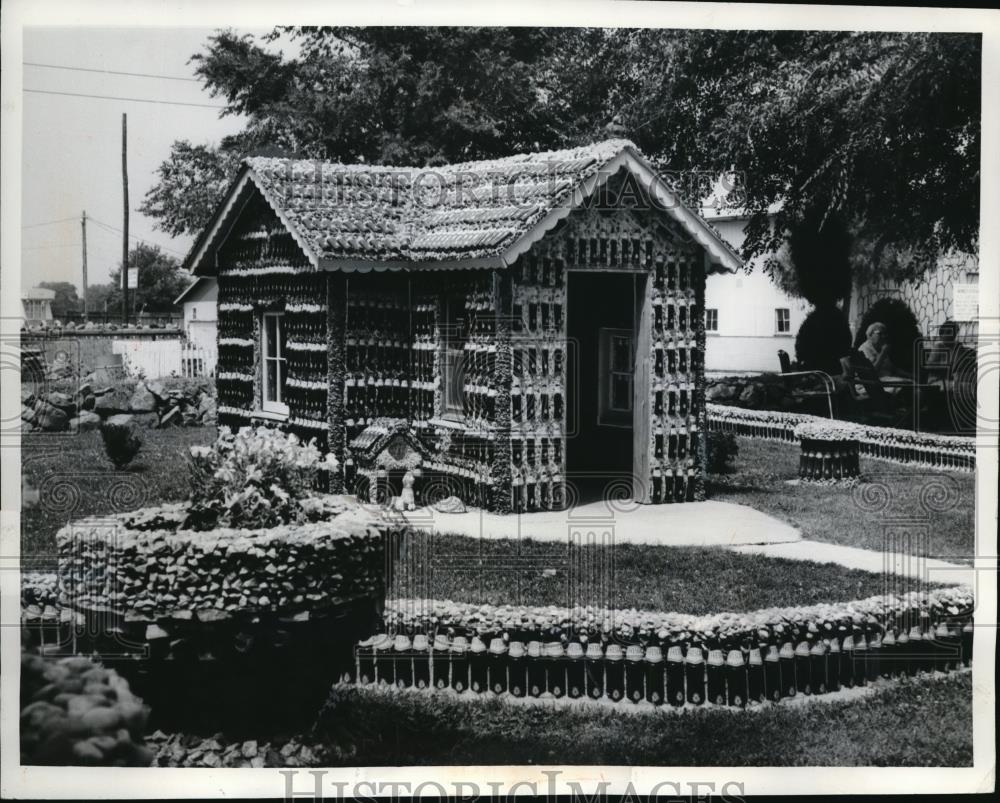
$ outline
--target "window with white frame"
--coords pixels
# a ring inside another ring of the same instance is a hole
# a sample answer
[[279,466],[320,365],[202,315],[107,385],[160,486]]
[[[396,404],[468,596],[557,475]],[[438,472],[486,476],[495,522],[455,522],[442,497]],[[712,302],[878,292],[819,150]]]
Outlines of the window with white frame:
[[718,332],[718,310],[714,308],[706,308],[705,313],[705,329],[709,332]]
[[464,411],[464,385],[465,381],[464,348],[467,336],[465,324],[465,295],[461,293],[447,296],[441,306],[442,369],[443,391],[442,396],[443,408],[442,413],[450,418],[461,417]]
[[776,326],[775,330],[777,334],[785,334],[790,333],[790,310],[787,308],[775,308],[776,322]]
[[599,386],[598,423],[603,426],[632,426],[635,340],[631,330],[601,328],[599,335]]
[[261,330],[262,384],[262,411],[287,415],[289,410],[284,397],[284,388],[287,371],[285,353],[285,334],[283,313],[263,313]]

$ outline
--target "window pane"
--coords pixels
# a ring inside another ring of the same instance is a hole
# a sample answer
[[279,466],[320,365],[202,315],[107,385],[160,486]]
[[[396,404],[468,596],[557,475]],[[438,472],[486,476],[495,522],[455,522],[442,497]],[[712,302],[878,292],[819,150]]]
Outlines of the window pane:
[[274,316],[264,315],[264,353],[265,357],[271,357],[275,355],[275,341],[276,321]]
[[277,386],[276,401],[283,402],[283,390],[286,378],[287,366],[285,359],[275,360],[276,373],[277,375]]
[[611,381],[611,409],[626,411],[631,409],[632,394],[631,389],[631,376],[622,374],[613,374]]
[[615,371],[631,371],[631,342],[630,338],[622,337],[612,337],[612,363],[611,368]]
[[277,382],[276,361],[272,359],[265,359],[264,365],[265,379],[264,387],[265,395],[265,400],[271,402],[278,401],[277,390]]
[[285,329],[283,325],[283,317],[276,316],[274,319],[276,329],[278,346],[274,355],[283,358],[285,353],[286,336]]

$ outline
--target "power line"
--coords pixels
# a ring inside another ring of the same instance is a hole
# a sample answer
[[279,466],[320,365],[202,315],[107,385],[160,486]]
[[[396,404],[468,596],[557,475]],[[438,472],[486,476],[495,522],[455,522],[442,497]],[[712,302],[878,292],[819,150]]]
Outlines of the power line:
[[[181,252],[153,242],[148,238],[143,238],[130,233],[129,236],[130,239],[144,243],[150,243],[164,250],[182,257],[187,255]],[[123,230],[121,228],[113,226],[91,216],[88,216],[88,220],[107,230],[111,233],[122,234]]]
[[83,72],[128,76],[200,83],[199,79],[187,77],[164,75],[101,69],[62,65],[58,65],[30,62],[22,62],[25,66]]
[[21,229],[27,229],[50,225],[70,221],[77,221],[79,218],[73,217],[61,219],[42,222],[22,226]]
[[114,96],[36,89],[25,88],[23,92],[30,93],[99,99],[129,102],[138,102],[165,105],[217,109],[224,109],[229,108],[224,105],[204,104],[185,102]]

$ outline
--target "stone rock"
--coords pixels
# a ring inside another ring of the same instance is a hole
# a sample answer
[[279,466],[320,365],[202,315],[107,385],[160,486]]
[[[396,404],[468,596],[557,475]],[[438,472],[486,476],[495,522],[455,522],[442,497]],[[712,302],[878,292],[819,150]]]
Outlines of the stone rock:
[[34,424],[27,421],[21,421],[21,433],[23,434],[33,432],[35,428]]
[[21,389],[21,401],[22,405],[29,407],[33,406],[36,400],[36,398],[33,392],[27,389]]
[[74,412],[76,406],[72,397],[65,393],[57,391],[53,391],[48,394],[45,399],[49,404],[68,413]]
[[36,425],[45,431],[50,432],[65,431],[68,426],[69,417],[66,412],[46,402],[42,402],[36,409],[36,417],[35,421]]
[[91,384],[87,382],[83,382],[76,391],[76,395],[79,400],[87,396],[93,395],[93,390]]
[[759,384],[751,382],[747,385],[739,396],[739,402],[741,406],[751,409],[759,409],[766,400],[766,395],[763,387]]
[[161,382],[154,381],[146,384],[146,388],[152,395],[161,400],[166,398],[166,392]]
[[111,388],[104,392],[97,395],[94,410],[98,413],[105,416],[129,412],[130,408],[130,395],[126,389],[118,388]]
[[157,408],[157,400],[144,383],[140,383],[136,386],[129,403],[129,409],[133,412],[155,412]]
[[147,412],[143,413],[136,413],[131,416],[137,426],[148,428],[152,428],[159,425],[159,416],[154,412]]
[[257,755],[258,745],[255,740],[248,740],[243,743],[241,750],[242,755],[246,758],[251,758]]
[[433,509],[439,512],[446,513],[465,513],[467,509],[463,501],[458,496],[449,496],[433,504]]
[[127,414],[118,414],[110,416],[106,419],[106,423],[113,426],[135,426],[135,416],[125,413]]
[[94,430],[99,428],[102,420],[98,414],[87,411],[82,411],[76,419],[74,419],[77,423],[76,427],[78,431],[85,431]]
[[36,419],[36,411],[34,407],[28,406],[22,406],[21,420],[31,423]]

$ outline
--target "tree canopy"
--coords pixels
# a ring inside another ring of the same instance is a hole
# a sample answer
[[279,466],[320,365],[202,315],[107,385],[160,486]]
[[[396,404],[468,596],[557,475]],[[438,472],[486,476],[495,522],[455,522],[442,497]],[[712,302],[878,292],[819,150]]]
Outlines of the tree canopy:
[[[130,304],[134,303],[134,309],[138,311],[157,312],[167,312],[175,309],[174,299],[190,284],[190,278],[182,269],[178,260],[162,251],[158,246],[141,243],[129,251],[128,268],[138,268],[138,288],[130,290]],[[110,289],[105,300],[110,311],[118,312],[121,305],[121,264],[110,272]]]
[[78,294],[78,289],[74,283],[66,281],[46,281],[39,283],[39,287],[54,291],[55,296],[51,303],[51,309],[54,319],[64,318],[67,312],[76,313],[81,309],[82,304]]
[[[226,100],[226,113],[246,115],[248,123],[240,134],[213,145],[176,142],[142,208],[171,234],[194,233],[203,226],[243,157],[260,151],[345,162],[427,165],[579,144],[605,137],[605,126],[615,117],[626,135],[665,170],[690,175],[736,177],[733,199],[750,217],[744,257],[773,253],[808,215],[837,216],[851,233],[851,265],[858,278],[874,272],[901,277],[917,276],[949,249],[976,251],[979,219],[980,101],[981,36],[969,34],[515,28],[378,28],[282,28],[261,39],[220,30],[194,58],[196,73],[213,95]],[[294,59],[272,51],[270,43],[283,32],[299,47]]]

